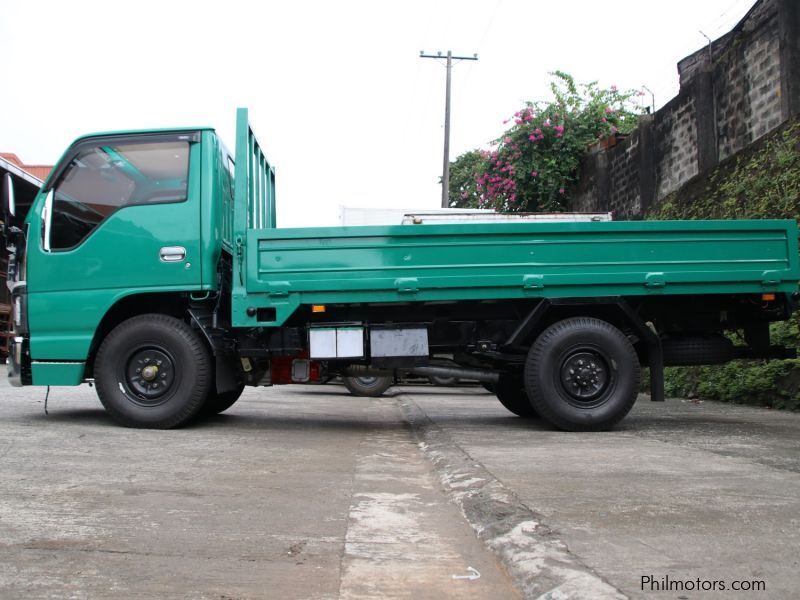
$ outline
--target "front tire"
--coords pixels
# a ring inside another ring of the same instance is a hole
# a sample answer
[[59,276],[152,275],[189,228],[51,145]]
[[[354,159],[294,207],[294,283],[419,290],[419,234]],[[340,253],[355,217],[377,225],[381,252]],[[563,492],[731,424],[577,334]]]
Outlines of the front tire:
[[213,383],[213,370],[208,348],[198,334],[182,321],[173,317],[159,314],[145,314],[125,321],[112,330],[102,343],[96,357],[94,372],[98,396],[108,413],[120,424],[127,427],[162,429],[178,427],[186,423],[201,410]]
[[212,388],[202,408],[201,412],[205,415],[213,415],[222,413],[232,406],[237,402],[244,390],[245,385],[241,384],[234,389],[222,393],[218,393]]
[[635,403],[639,387],[640,367],[637,355],[630,341],[619,329],[604,321],[594,318],[580,317],[566,319],[552,325],[539,336],[528,353],[525,368],[525,383],[531,403],[540,415],[557,427],[569,431],[596,431],[609,429],[627,415]]

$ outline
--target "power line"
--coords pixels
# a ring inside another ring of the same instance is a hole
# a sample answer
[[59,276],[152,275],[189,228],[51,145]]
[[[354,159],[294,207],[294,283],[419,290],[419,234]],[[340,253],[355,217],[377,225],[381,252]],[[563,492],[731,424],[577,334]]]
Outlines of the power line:
[[452,66],[454,60],[459,61],[466,60],[477,61],[479,56],[475,53],[472,57],[462,56],[453,56],[451,51],[448,49],[446,56],[440,51],[435,55],[427,55],[424,50],[420,52],[420,58],[446,59],[446,79],[445,112],[444,155],[443,161],[442,192],[441,208],[447,208],[449,203],[449,149],[450,125],[451,74]]
[[[504,0],[497,0],[491,16],[488,21],[477,47],[477,53],[481,53],[485,42],[497,16],[500,8]],[[474,65],[470,65],[464,78],[465,83],[469,81],[471,77]]]
[[[735,26],[743,17],[742,9],[747,7],[745,14],[751,10],[754,0],[735,0],[725,10],[710,22],[706,24],[706,28],[710,30],[711,34],[715,36],[723,29],[728,30]],[[736,17],[734,21],[733,17]]]

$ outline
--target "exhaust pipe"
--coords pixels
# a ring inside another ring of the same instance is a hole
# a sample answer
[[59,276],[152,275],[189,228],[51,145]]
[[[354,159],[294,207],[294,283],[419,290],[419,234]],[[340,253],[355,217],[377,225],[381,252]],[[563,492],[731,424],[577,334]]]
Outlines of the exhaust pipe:
[[499,372],[481,369],[454,367],[425,366],[423,367],[416,367],[408,370],[409,373],[422,376],[431,376],[449,378],[469,379],[489,383],[497,383],[499,379]]
[[[499,376],[499,372],[482,369],[442,366],[421,366],[417,367],[404,368],[396,370],[419,376],[428,377],[433,376],[437,377],[467,379],[490,383],[497,383]],[[345,372],[345,376],[356,377],[368,376],[371,377],[377,377],[394,376],[395,370],[378,369],[367,365],[350,365]]]

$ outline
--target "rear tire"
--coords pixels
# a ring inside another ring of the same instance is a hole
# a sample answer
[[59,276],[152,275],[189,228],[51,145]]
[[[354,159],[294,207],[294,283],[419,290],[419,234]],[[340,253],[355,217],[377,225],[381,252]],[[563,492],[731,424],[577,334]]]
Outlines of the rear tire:
[[343,377],[342,380],[345,386],[353,395],[361,397],[380,397],[388,389],[393,385],[393,378],[389,376],[362,376],[360,377]]
[[525,367],[525,384],[532,404],[539,414],[558,428],[570,431],[596,431],[609,429],[627,415],[635,403],[639,386],[640,367],[637,355],[629,340],[619,329],[604,321],[593,318],[578,317],[560,321],[547,328],[537,339],[528,354]]
[[520,417],[527,418],[533,418],[538,416],[527,395],[523,383],[523,379],[521,375],[506,374],[501,376],[493,391],[502,405],[512,413]]
[[119,423],[127,427],[166,429],[182,426],[200,411],[209,393],[213,380],[213,370],[208,348],[198,334],[180,319],[160,314],[145,314],[125,321],[112,330],[102,343],[96,357],[94,372],[98,396],[109,414]]

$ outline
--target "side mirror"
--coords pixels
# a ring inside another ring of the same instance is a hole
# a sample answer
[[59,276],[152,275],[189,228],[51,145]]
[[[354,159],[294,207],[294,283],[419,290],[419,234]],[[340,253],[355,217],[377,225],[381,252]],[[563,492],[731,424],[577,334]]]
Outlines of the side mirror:
[[12,177],[10,173],[6,173],[4,178],[3,195],[3,212],[4,216],[14,217],[16,213],[15,199],[13,181]]

